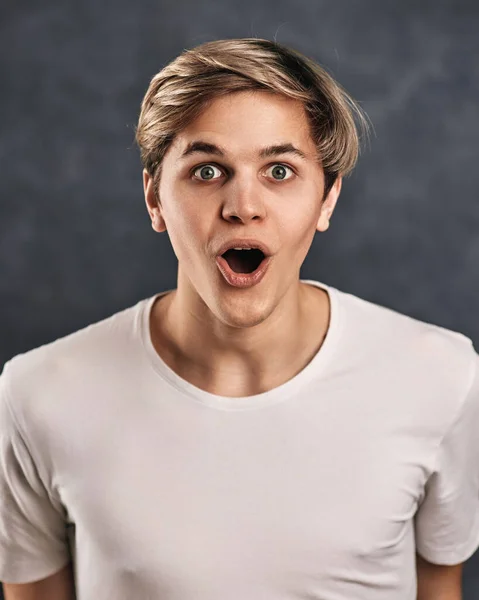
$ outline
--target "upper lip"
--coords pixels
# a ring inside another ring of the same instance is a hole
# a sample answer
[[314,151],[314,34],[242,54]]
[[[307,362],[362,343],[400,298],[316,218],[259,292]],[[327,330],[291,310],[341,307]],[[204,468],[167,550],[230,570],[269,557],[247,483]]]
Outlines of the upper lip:
[[239,238],[237,239],[233,239],[226,242],[218,249],[217,254],[219,256],[223,254],[228,250],[234,248],[250,248],[257,249],[261,250],[266,257],[271,256],[272,254],[271,250],[265,243],[255,239],[249,239]]

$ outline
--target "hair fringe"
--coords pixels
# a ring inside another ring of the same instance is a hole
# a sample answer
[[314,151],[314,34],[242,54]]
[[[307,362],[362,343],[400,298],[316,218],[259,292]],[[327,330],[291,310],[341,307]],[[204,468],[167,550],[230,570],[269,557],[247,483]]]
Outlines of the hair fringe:
[[153,77],[142,101],[135,137],[140,150],[142,164],[155,181],[159,179],[163,157],[177,134],[197,117],[210,101],[220,96],[240,91],[261,90],[279,94],[301,101],[305,108],[319,160],[325,173],[327,193],[337,177],[349,175],[356,164],[363,139],[369,141],[370,119],[362,108],[322,66],[299,52],[270,40],[258,38],[242,38],[206,42],[194,48],[185,50]]

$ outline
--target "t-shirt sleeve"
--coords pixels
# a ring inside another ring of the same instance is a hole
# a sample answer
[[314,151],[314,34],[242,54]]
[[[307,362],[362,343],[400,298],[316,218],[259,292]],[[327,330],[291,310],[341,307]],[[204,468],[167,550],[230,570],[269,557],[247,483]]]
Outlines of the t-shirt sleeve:
[[55,573],[69,562],[70,556],[64,516],[59,506],[55,506],[42,481],[25,437],[19,430],[13,409],[13,404],[7,396],[6,372],[0,376],[0,581],[8,583],[27,583],[41,579]]
[[425,559],[432,563],[442,565],[452,565],[461,563],[468,559],[479,546],[479,356],[474,352],[468,383],[467,393],[463,398],[453,421],[442,439],[437,452],[435,468],[426,485],[424,497],[415,516],[416,550]]

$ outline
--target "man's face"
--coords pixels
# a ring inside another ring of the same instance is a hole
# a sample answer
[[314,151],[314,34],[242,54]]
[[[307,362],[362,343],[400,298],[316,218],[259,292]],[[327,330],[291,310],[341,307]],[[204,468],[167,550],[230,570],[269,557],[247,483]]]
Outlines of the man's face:
[[[340,178],[323,203],[324,178],[301,102],[266,92],[239,92],[215,99],[197,119],[179,133],[165,155],[158,189],[159,207],[155,199],[151,178],[144,172],[145,197],[155,231],[167,230],[178,261],[178,292],[185,291],[206,305],[220,321],[234,327],[249,327],[262,322],[273,312],[287,292],[296,293],[301,266],[309,249],[316,230],[326,231],[341,187]],[[259,283],[248,287],[237,287],[228,283],[216,263],[219,247],[233,239],[252,239],[265,243],[272,254],[265,274]],[[261,151],[274,146],[283,146],[280,152],[261,155]]]

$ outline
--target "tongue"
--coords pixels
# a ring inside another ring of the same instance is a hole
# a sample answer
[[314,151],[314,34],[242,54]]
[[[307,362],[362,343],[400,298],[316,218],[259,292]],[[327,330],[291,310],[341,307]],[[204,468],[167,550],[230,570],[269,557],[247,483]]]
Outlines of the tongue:
[[263,257],[261,252],[256,250],[228,250],[223,256],[232,270],[238,273],[251,273],[256,270],[262,260]]

